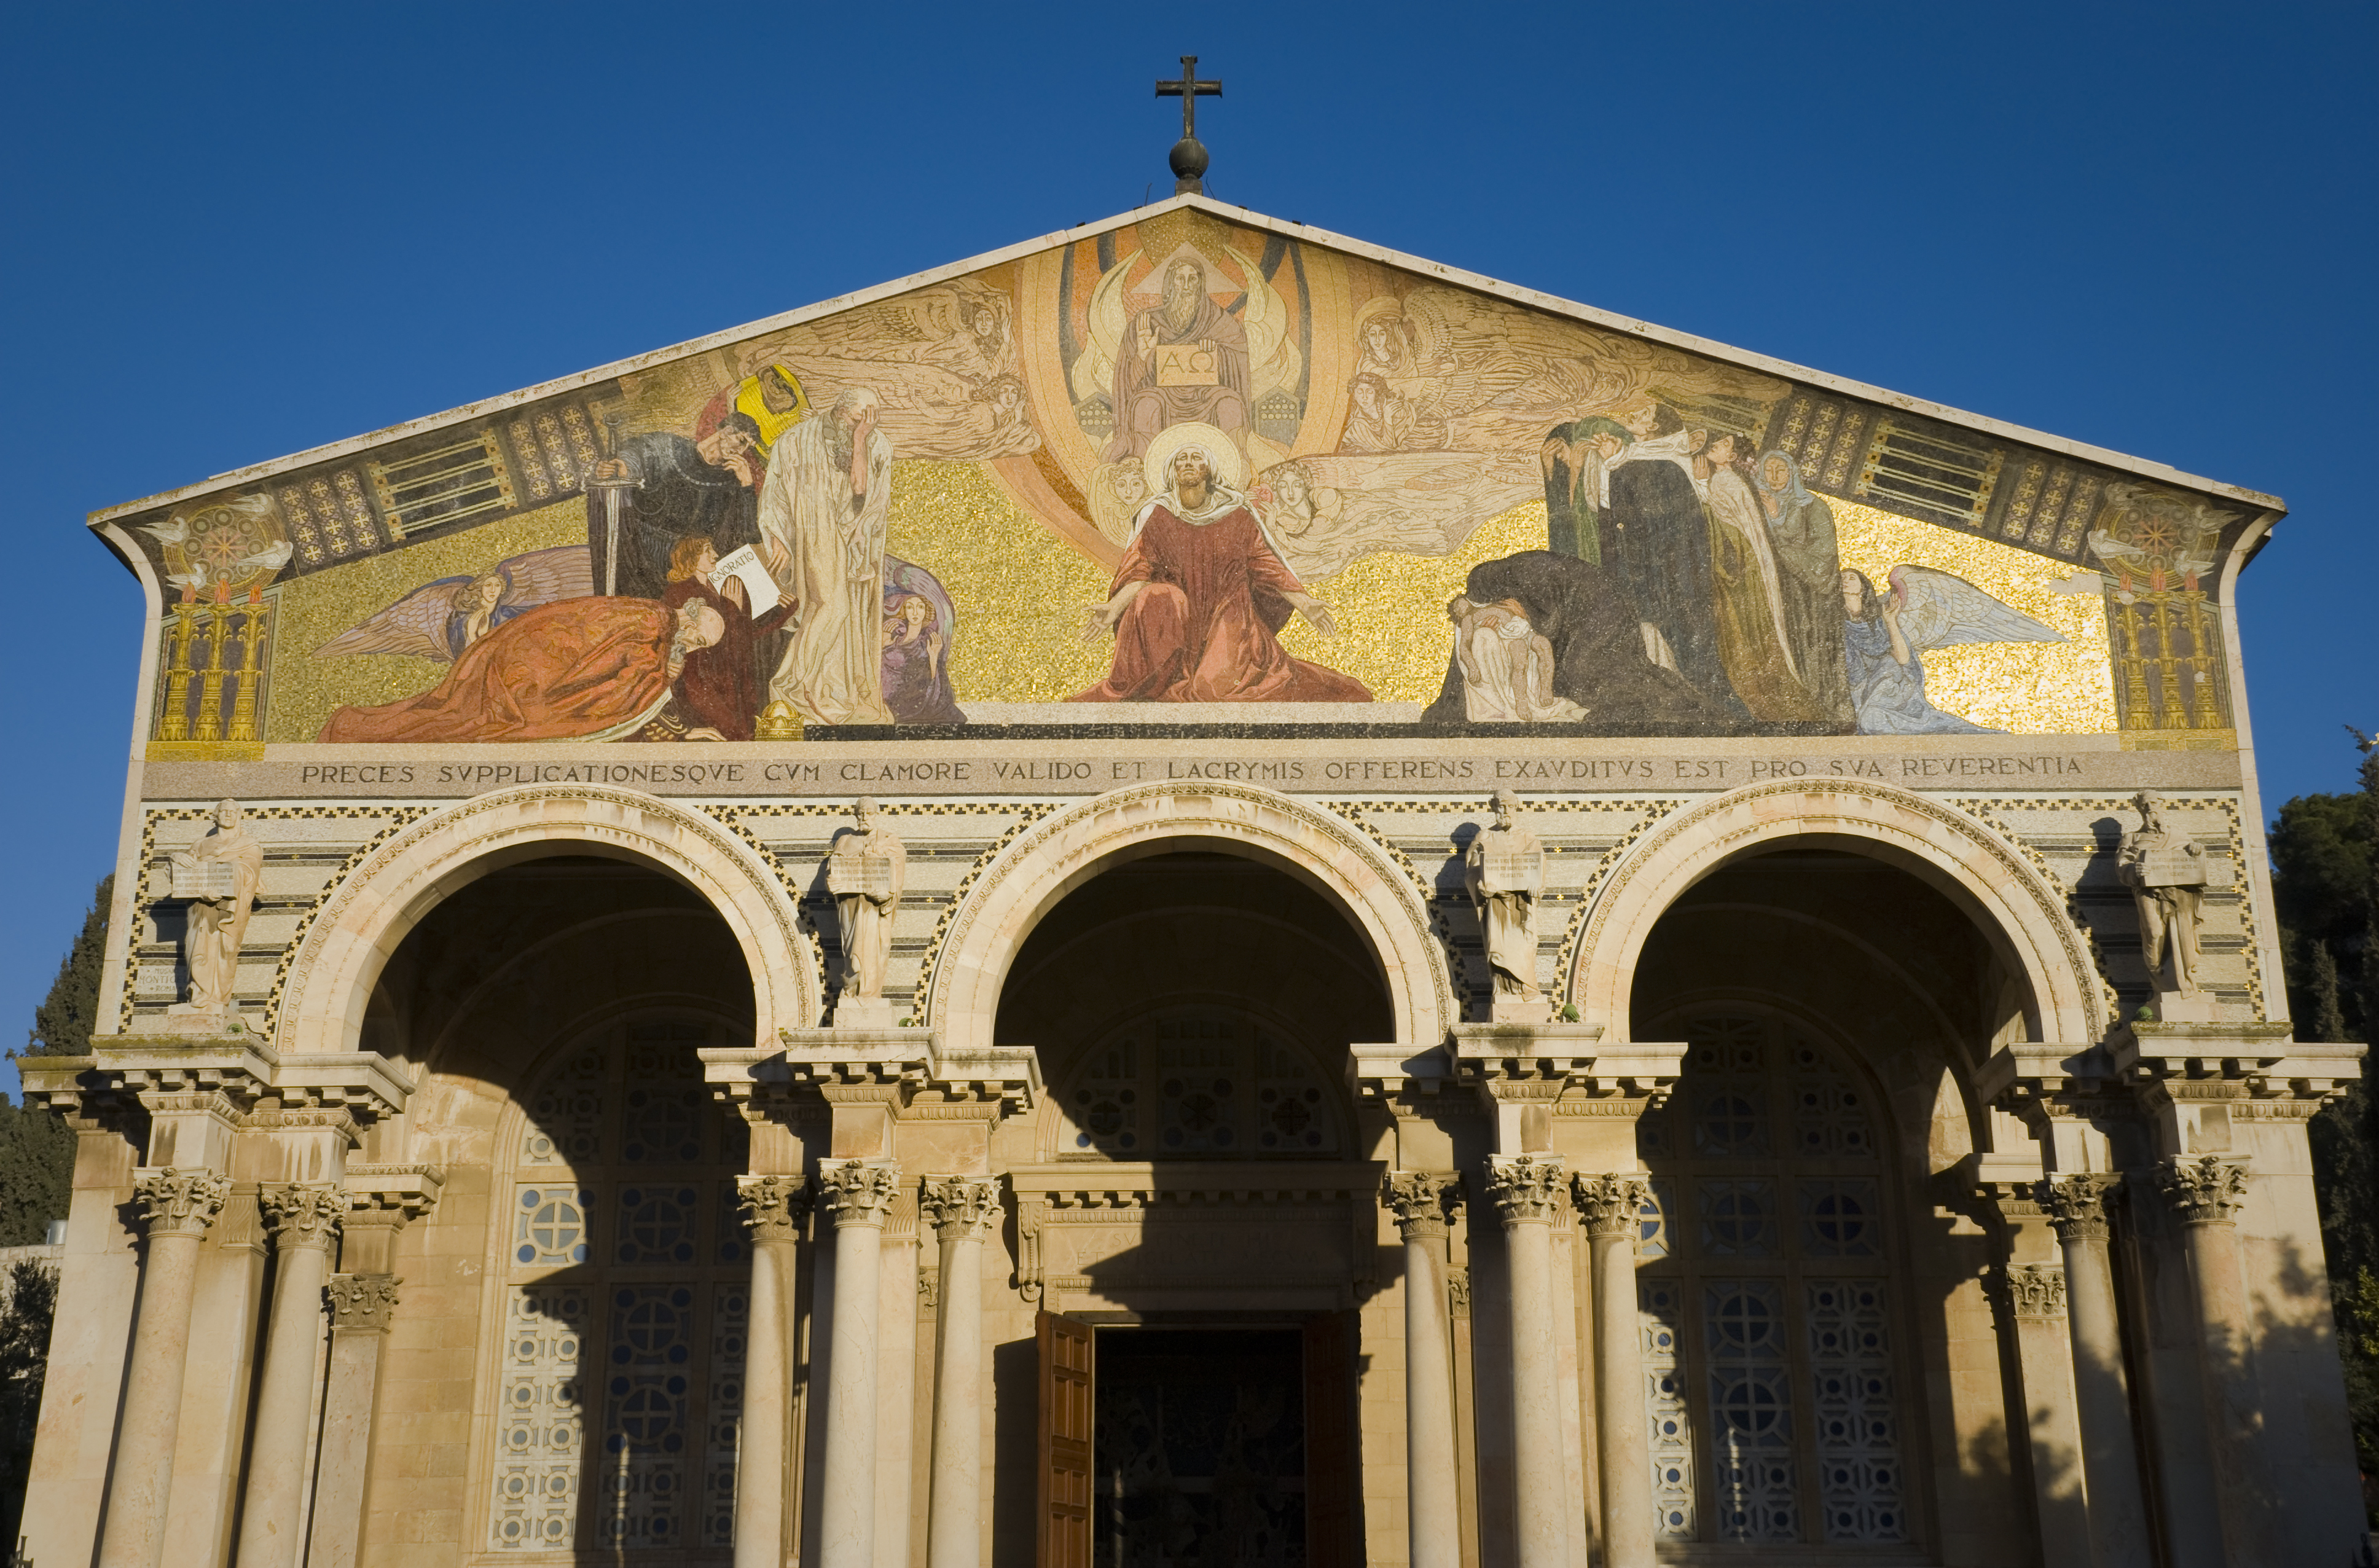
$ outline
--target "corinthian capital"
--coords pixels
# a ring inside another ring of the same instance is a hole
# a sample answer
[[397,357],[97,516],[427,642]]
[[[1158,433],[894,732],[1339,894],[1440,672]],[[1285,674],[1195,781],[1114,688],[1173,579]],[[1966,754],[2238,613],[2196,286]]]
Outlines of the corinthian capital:
[[1488,1160],[1487,1189],[1506,1227],[1525,1223],[1549,1223],[1567,1209],[1568,1199],[1562,1157],[1550,1154],[1524,1154],[1514,1156],[1492,1156]]
[[403,1283],[400,1277],[387,1273],[342,1273],[332,1275],[325,1286],[332,1308],[334,1331],[352,1333],[382,1333],[388,1331],[398,1298],[397,1286]]
[[2017,1317],[2044,1319],[2062,1317],[2066,1310],[2067,1282],[2064,1268],[2056,1265],[2011,1264],[2005,1269],[2005,1283],[2010,1301]]
[[2245,1200],[2248,1173],[2244,1165],[2209,1155],[2192,1160],[2181,1156],[2155,1166],[2156,1182],[2184,1224],[2229,1224]]
[[2108,1234],[2108,1203],[2119,1185],[2119,1178],[2105,1173],[2044,1178],[2037,1189],[2037,1199],[2049,1216],[2052,1225],[2061,1241],[2104,1241]]
[[1573,1179],[1572,1191],[1589,1237],[1630,1235],[1640,1224],[1641,1211],[1650,1193],[1648,1182],[1643,1176],[1627,1174],[1577,1175]]
[[897,1162],[854,1159],[822,1164],[818,1177],[821,1200],[833,1214],[838,1228],[858,1225],[882,1229],[901,1188]]
[[277,1248],[284,1250],[295,1248],[327,1249],[349,1205],[344,1187],[323,1183],[266,1185],[259,1188],[259,1198]]
[[1447,1212],[1458,1198],[1458,1178],[1448,1173],[1405,1172],[1388,1172],[1383,1184],[1383,1200],[1395,1211],[1402,1236],[1407,1241],[1446,1235]]
[[808,1177],[798,1175],[738,1176],[737,1180],[737,1203],[753,1242],[793,1242],[812,1200]]
[[203,1168],[164,1168],[139,1176],[135,1185],[136,1195],[144,1207],[147,1233],[151,1238],[171,1236],[202,1236],[219,1214],[229,1195],[229,1180]]
[[1003,1210],[998,1184],[995,1180],[952,1176],[924,1177],[921,1190],[920,1215],[935,1227],[938,1239],[956,1242],[980,1236],[999,1222]]

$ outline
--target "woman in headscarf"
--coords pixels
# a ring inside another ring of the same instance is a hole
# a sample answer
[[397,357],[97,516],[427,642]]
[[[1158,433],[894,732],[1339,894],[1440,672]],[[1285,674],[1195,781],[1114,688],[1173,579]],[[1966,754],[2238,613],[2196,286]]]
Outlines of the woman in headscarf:
[[1710,469],[1706,487],[1719,648],[1726,677],[1741,702],[1755,718],[1770,722],[1807,722],[1824,717],[1812,703],[1784,632],[1784,611],[1778,564],[1768,526],[1749,483],[1733,462],[1738,438],[1730,432],[1714,433],[1697,460]]
[[923,593],[896,590],[887,593],[887,609],[883,625],[882,682],[886,705],[900,724],[960,724],[967,721],[954,699],[947,659],[948,649],[936,608]]
[[1782,633],[1817,718],[1831,720],[1848,730],[1856,724],[1842,650],[1842,591],[1835,520],[1829,505],[1805,488],[1796,462],[1783,452],[1771,450],[1760,457],[1750,476],[1769,531],[1778,568],[1783,615]]

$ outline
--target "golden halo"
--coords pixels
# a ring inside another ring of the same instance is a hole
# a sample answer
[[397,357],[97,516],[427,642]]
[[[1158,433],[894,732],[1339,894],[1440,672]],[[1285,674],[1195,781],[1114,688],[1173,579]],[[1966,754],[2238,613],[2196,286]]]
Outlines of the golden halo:
[[1215,483],[1233,490],[1243,490],[1247,480],[1246,460],[1231,439],[1217,428],[1200,422],[1187,422],[1168,427],[1153,439],[1142,458],[1143,471],[1151,495],[1164,494],[1170,489],[1169,467],[1175,455],[1183,446],[1200,446],[1211,456]]

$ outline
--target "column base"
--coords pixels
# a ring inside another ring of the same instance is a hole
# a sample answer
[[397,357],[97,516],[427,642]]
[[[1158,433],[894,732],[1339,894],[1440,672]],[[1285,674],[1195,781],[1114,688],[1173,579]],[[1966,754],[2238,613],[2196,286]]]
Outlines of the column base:
[[838,1029],[890,1029],[895,1027],[894,1005],[887,998],[878,997],[845,997],[838,1002],[832,1015],[832,1026]]

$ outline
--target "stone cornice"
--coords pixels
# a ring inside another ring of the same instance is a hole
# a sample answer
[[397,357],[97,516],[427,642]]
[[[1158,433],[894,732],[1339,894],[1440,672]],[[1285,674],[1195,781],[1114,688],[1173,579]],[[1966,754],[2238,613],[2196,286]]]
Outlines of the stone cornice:
[[1457,1025],[1451,1032],[1448,1052],[1453,1076],[1491,1102],[1544,1103],[1607,1102],[1641,1110],[1663,1104],[1681,1073],[1686,1048],[1684,1043],[1605,1041],[1600,1024],[1498,1022]]
[[1033,1202],[1051,1209],[1131,1210],[1165,1205],[1236,1206],[1334,1202],[1350,1198],[1373,1199],[1380,1189],[1383,1169],[1377,1162],[1277,1161],[1114,1162],[1089,1160],[1011,1167],[1006,1176],[1020,1203]]
[[433,1210],[442,1191],[445,1173],[442,1167],[428,1164],[349,1164],[344,1173],[349,1212],[344,1223],[346,1226],[379,1225],[399,1229]]
[[28,1057],[20,1068],[28,1101],[63,1111],[78,1111],[86,1101],[216,1093],[243,1114],[263,1104],[283,1110],[343,1111],[363,1125],[401,1112],[417,1085],[393,1064],[374,1052],[346,1052],[282,1057],[261,1041],[235,1035],[103,1034],[92,1036],[91,1055],[75,1057]]
[[2187,1098],[2308,1102],[2316,1105],[2340,1096],[2360,1076],[2364,1046],[2351,1043],[2301,1042],[2292,1038],[2292,1026],[2286,1023],[2162,1023],[2140,1021],[2111,1043],[2109,1056],[2146,1105]]
[[996,1047],[981,1050],[946,1049],[938,1029],[849,1029],[780,1030],[779,1048],[704,1048],[699,1053],[715,1096],[735,1104],[748,1117],[824,1102],[884,1101],[903,1112],[922,1096],[930,1096],[931,1120],[960,1117],[963,1106],[980,1107],[974,1114],[993,1118],[1030,1111],[1044,1092],[1036,1053],[1029,1047]]

